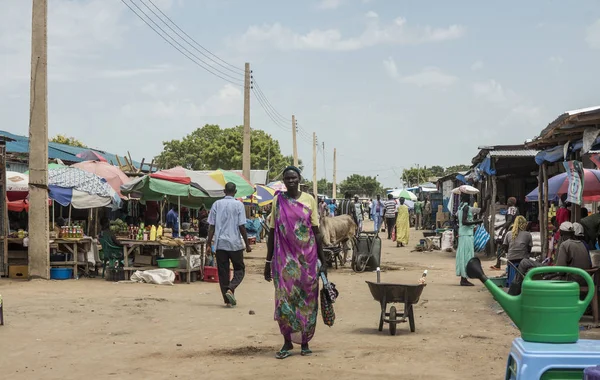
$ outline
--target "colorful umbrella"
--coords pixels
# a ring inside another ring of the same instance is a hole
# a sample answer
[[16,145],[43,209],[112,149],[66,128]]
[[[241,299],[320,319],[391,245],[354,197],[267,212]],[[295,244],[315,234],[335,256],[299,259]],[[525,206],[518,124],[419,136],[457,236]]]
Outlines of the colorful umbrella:
[[93,173],[106,180],[107,182],[120,197],[124,198],[120,191],[121,185],[128,183],[130,180],[121,169],[106,162],[98,161],[85,161],[71,165],[73,167],[81,169],[87,172]]
[[142,199],[142,200],[157,201],[163,200],[166,196],[171,203],[176,203],[180,200],[183,206],[195,208],[203,204],[208,195],[190,184],[184,184],[161,179],[146,175],[133,180],[126,184],[122,185],[120,190],[122,194]]
[[108,206],[114,209],[120,208],[121,201],[117,193],[108,184],[106,180],[96,175],[74,167],[61,167],[54,169],[48,169],[48,177],[49,197],[64,206],[72,205],[75,209],[85,209]]
[[287,191],[286,187],[282,181],[277,181],[266,184],[268,185],[266,186],[276,191],[280,191],[283,192]]
[[87,161],[94,161],[107,162],[106,158],[105,158],[97,152],[92,150],[87,150],[77,154],[76,157],[80,158]]
[[206,194],[205,196],[220,198],[224,196],[224,183],[221,183],[210,175],[211,172],[205,171],[195,171],[184,168],[178,165],[177,167],[160,171],[149,175],[153,178],[195,187]]
[[259,199],[258,205],[262,207],[269,204],[273,201],[275,190],[272,189],[266,186],[261,185],[257,185],[256,188],[256,193],[255,193]]
[[403,198],[406,200],[417,201],[417,196],[413,193],[405,189],[397,189],[391,192],[390,192],[394,198]]
[[215,171],[208,172],[211,178],[212,178],[223,186],[230,181],[236,185],[237,189],[236,197],[245,197],[250,195],[255,192],[254,186],[243,176],[234,172],[226,170],[219,169]]
[[[600,170],[590,169],[584,169],[584,176],[583,197],[585,201],[600,201]],[[557,200],[561,194],[566,194],[568,191],[569,182],[567,173],[562,173],[553,177],[548,180],[548,200]],[[536,188],[526,196],[526,200],[532,202],[538,200],[539,196],[538,188]]]

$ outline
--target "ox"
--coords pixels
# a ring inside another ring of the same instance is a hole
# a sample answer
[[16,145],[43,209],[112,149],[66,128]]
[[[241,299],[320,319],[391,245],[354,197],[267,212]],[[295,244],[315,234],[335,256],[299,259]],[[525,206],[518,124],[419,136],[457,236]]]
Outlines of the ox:
[[342,266],[346,263],[348,251],[350,250],[349,242],[355,243],[355,238],[357,229],[357,225],[351,215],[342,215],[341,216],[331,217],[325,217],[321,218],[321,225],[320,229],[322,236],[324,247],[329,247],[341,244],[344,252]]

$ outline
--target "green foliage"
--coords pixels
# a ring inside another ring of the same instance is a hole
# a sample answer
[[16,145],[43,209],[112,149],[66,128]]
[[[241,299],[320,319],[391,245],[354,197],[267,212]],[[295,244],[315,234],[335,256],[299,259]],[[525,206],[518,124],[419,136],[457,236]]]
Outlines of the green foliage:
[[384,191],[380,183],[376,177],[365,176],[357,174],[353,174],[341,182],[339,184],[338,188],[341,194],[350,193],[354,196],[355,195],[371,197],[379,194],[383,195]]
[[455,165],[446,168],[444,173],[445,175],[460,172],[464,172],[469,170],[470,169],[470,165]]
[[470,165],[456,165],[445,168],[445,169],[441,166],[423,167],[418,168],[412,167],[403,171],[402,179],[407,186],[411,187],[428,181],[430,177],[441,177],[445,175],[460,172],[466,171],[470,169]]
[[76,147],[87,148],[87,146],[82,142],[78,140],[73,137],[69,137],[61,134],[59,134],[50,139],[50,142],[64,144]]
[[[323,194],[331,197],[331,193],[333,188],[333,186],[332,182],[329,182],[325,179],[319,179],[317,182],[317,190],[318,194]],[[307,187],[309,192],[312,192],[313,186],[313,185],[312,181],[305,181],[305,183]]]
[[[180,140],[174,140],[163,142],[163,152],[155,159],[161,168],[170,168],[176,166],[181,166],[193,170],[214,170],[220,168],[228,170],[241,169],[242,165],[243,135],[243,126],[222,129],[217,125],[207,125],[197,129]],[[279,142],[275,140],[268,134],[261,130],[251,130],[251,168],[257,170],[263,170],[270,168],[269,179],[275,178],[286,165],[284,157],[281,153]]]

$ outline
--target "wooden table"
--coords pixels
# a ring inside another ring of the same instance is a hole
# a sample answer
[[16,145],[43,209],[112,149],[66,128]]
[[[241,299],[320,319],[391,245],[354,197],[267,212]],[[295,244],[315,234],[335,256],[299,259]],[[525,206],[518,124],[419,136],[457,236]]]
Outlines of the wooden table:
[[[85,273],[89,273],[89,264],[87,258],[87,254],[91,247],[92,242],[92,238],[88,237],[83,238],[61,238],[50,240],[50,244],[57,244],[58,249],[62,248],[72,255],[72,260],[68,260],[68,255],[65,255],[65,261],[60,261],[50,262],[50,267],[56,267],[73,266],[73,278],[78,279],[78,265],[85,266]],[[84,254],[85,262],[78,262],[78,254],[81,249]]]
[[[178,248],[183,250],[183,254],[186,258],[186,269],[174,268],[167,268],[177,272],[186,274],[186,281],[189,285],[190,281],[191,273],[198,271],[200,272],[200,278],[202,281],[204,273],[205,251],[205,239],[200,239],[192,241],[184,241],[183,246],[177,245],[176,246],[164,244],[159,241],[146,241],[123,239],[119,239],[119,243],[123,245],[124,267],[124,271],[128,280],[134,270],[146,270],[155,269],[158,267],[152,266],[145,266],[135,267],[129,266],[129,255],[136,250],[142,251],[143,247],[152,247],[157,251],[159,256],[161,256],[164,249],[167,248]],[[190,257],[193,251],[194,251],[201,256],[201,264],[200,268],[191,268],[190,263]]]

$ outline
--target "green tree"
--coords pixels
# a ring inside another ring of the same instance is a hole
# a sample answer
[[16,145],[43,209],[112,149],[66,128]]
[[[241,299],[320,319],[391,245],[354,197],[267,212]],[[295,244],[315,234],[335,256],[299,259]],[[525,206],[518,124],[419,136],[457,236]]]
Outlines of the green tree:
[[50,142],[58,143],[72,146],[76,147],[87,148],[87,147],[84,143],[79,140],[75,139],[74,137],[70,137],[60,134],[57,135],[50,139]]
[[426,168],[411,168],[409,169],[404,169],[403,172],[402,178],[406,185],[410,187],[419,185],[420,183],[427,182],[429,178],[433,176],[432,171]]
[[365,196],[370,197],[374,196],[378,194],[383,194],[383,189],[380,182],[378,181],[376,177],[366,176],[361,175],[357,174],[353,174],[340,182],[338,187],[341,194],[350,193],[353,195]]
[[452,174],[454,173],[467,171],[470,169],[470,165],[456,165],[448,167],[447,167],[444,174]]
[[436,165],[428,168],[427,169],[431,172],[432,176],[439,177],[443,176],[445,172],[445,169],[441,166]]
[[[159,166],[165,168],[180,166],[194,170],[241,169],[242,163],[243,127],[239,126],[231,128],[222,129],[217,125],[207,125],[197,129],[180,140],[174,140],[163,142],[163,152],[156,159]],[[275,178],[285,166],[285,159],[281,152],[279,143],[263,130],[253,129],[251,133],[251,168],[262,170],[269,168],[269,178]]]
[[[323,194],[331,197],[331,193],[333,186],[332,182],[328,182],[326,179],[322,178],[317,181],[317,188],[318,194]],[[313,185],[312,181],[305,181],[305,183],[309,192],[312,192]]]

